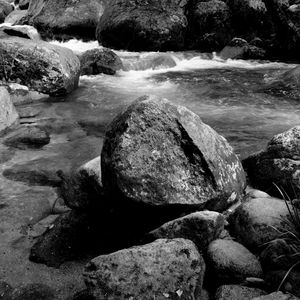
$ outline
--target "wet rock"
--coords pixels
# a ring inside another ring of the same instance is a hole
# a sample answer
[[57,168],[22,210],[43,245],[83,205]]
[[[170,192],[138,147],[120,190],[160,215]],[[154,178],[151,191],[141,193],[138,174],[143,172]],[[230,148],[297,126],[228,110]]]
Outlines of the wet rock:
[[289,213],[286,205],[284,201],[276,198],[254,198],[246,201],[240,205],[231,217],[230,222],[232,235],[238,239],[242,244],[252,249],[257,249],[261,247],[266,243],[280,237],[281,233],[289,229],[284,219],[288,217]]
[[34,284],[30,284],[18,287],[13,291],[11,296],[11,300],[55,300],[55,293],[53,289],[46,285],[41,283],[32,283]]
[[265,277],[266,284],[269,290],[277,290],[282,281],[286,275],[287,275],[287,276],[282,285],[280,290],[284,292],[290,293],[296,297],[300,297],[300,274],[299,269],[296,268],[293,270],[288,274],[287,274],[287,270],[279,270],[268,272]]
[[281,292],[273,292],[273,293],[263,296],[253,298],[252,300],[298,300],[300,299],[290,294],[285,294]]
[[1,50],[0,54],[6,63],[0,66],[0,78],[9,81],[17,82],[30,88],[36,91],[54,96],[58,96],[67,94],[73,91],[78,85],[80,69],[80,64],[79,60],[73,52],[69,49],[54,45],[41,41],[37,41],[16,37],[7,36],[4,38],[0,39],[0,46]]
[[4,144],[10,147],[12,147],[25,150],[26,149],[30,148],[35,149],[39,149],[46,145],[50,142],[50,137],[48,133],[34,126],[26,126],[28,127],[23,126],[16,131],[6,139],[5,138]]
[[0,23],[3,23],[7,15],[8,16],[13,10],[13,6],[6,1],[4,0],[0,0]]
[[3,281],[0,281],[0,300],[11,300],[11,294],[13,290],[13,288],[7,283]]
[[[245,185],[244,173],[239,160],[225,139],[201,121],[199,117],[184,107],[177,106],[165,99],[158,98],[154,96],[143,96],[130,105],[128,109],[114,120],[107,131],[101,156],[102,180],[105,193],[110,196],[110,204],[115,208],[133,213],[134,219],[141,218],[141,224],[151,223],[152,230],[157,223],[167,221],[184,212],[204,209],[221,210],[237,200],[243,192]],[[167,214],[177,209],[177,212],[168,220]],[[158,210],[165,210],[163,215],[159,217]],[[156,220],[153,220],[152,214],[156,211]]]
[[164,238],[172,239],[173,238],[183,238],[192,240],[199,249],[203,251],[206,251],[208,244],[219,236],[224,228],[225,219],[223,215],[219,213],[211,211],[202,211],[193,213],[178,219],[173,220],[150,232],[148,236],[153,239]]
[[10,25],[6,24],[0,26],[0,31],[9,36],[19,37],[27,39],[36,40],[40,40],[40,37],[38,32],[34,27],[26,25]]
[[110,75],[114,75],[117,71],[122,69],[123,65],[121,59],[112,50],[105,48],[98,48],[90,50],[85,52],[80,56],[81,70],[81,75],[95,75],[103,73]]
[[94,39],[96,27],[99,19],[103,11],[105,1],[101,0],[91,0],[87,2],[86,0],[70,0],[64,1],[56,0],[52,1],[46,0],[40,0],[31,2],[28,9],[27,15],[19,21],[19,24],[28,24],[33,26],[38,29],[41,34],[43,39],[47,38],[54,39],[70,38],[74,37],[84,39]]
[[85,282],[88,288],[97,299],[122,299],[131,297],[135,299],[153,299],[162,300],[169,297],[179,296],[189,298],[196,298],[200,296],[205,268],[205,263],[195,246],[191,241],[183,239],[175,239],[171,240],[159,239],[152,243],[145,245],[122,250],[111,254],[94,258],[87,266],[84,274]]
[[60,171],[59,175],[62,180],[59,190],[60,195],[68,206],[73,209],[78,209],[85,210],[95,208],[99,203],[103,197],[103,190],[101,178],[101,160],[99,156],[83,165],[69,176],[64,174]]
[[17,110],[19,114],[20,118],[31,118],[35,117],[39,115],[41,111],[42,110],[38,108],[33,106],[28,106],[20,107],[21,106],[17,107]]
[[133,51],[162,51],[183,49],[184,45],[184,38],[187,26],[187,20],[184,13],[187,2],[181,0],[161,1],[155,0],[150,2],[140,1],[120,0],[122,1],[113,0],[105,8],[97,27],[96,36],[99,42],[106,47],[117,49],[127,49]]
[[225,2],[217,0],[203,1],[196,1],[189,13],[189,24],[188,43],[190,47],[198,49],[204,51],[215,51],[223,47],[231,40],[232,36],[231,17],[231,13],[229,8]]
[[267,294],[263,290],[255,288],[253,288],[237,285],[223,285],[218,288],[215,295],[215,300],[242,300],[240,299],[247,300],[252,300],[253,298],[261,296]]
[[282,197],[282,195],[274,184],[275,184],[292,199],[296,198],[299,193],[300,195],[300,188],[299,184],[300,176],[299,168],[300,160],[300,126],[296,126],[280,134],[274,136],[270,141],[264,151],[252,155],[244,160],[243,164],[247,172],[249,178],[253,186],[267,192],[271,195]]
[[262,269],[260,263],[256,257],[246,248],[242,245],[234,241],[230,240],[224,240],[218,239],[210,243],[207,253],[208,259],[208,264],[213,275],[214,280],[218,280],[219,283],[235,283],[242,282],[248,277],[262,277]]
[[26,15],[27,11],[25,10],[16,10],[12,11],[9,15],[8,14],[4,21],[4,23],[15,24],[19,22],[19,20],[20,20]]
[[11,101],[10,96],[8,92],[5,87],[0,87],[0,133],[17,122],[19,116],[12,102]]

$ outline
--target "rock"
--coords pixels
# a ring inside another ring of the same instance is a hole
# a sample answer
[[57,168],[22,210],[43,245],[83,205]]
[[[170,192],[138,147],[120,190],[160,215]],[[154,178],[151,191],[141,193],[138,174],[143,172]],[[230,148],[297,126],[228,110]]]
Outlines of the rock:
[[16,24],[26,15],[27,11],[25,10],[15,10],[13,11],[5,18],[4,23],[9,24]]
[[95,299],[91,293],[86,289],[87,290],[83,290],[68,298],[65,300],[95,300]]
[[262,290],[256,288],[252,288],[238,285],[223,285],[218,288],[215,295],[215,300],[242,300],[240,299],[247,300],[251,300],[255,297],[258,297],[267,293]]
[[40,37],[38,32],[34,27],[27,25],[15,25],[3,24],[1,25],[0,26],[0,31],[9,36],[19,37],[27,39],[36,40],[40,40]]
[[270,195],[262,191],[256,189],[250,188],[252,187],[247,187],[246,192],[246,193],[245,197],[248,198],[267,198],[271,197]]
[[149,69],[156,70],[162,69],[171,68],[176,66],[176,62],[172,56],[171,54],[165,53],[145,53],[141,54],[137,60],[135,56],[133,60],[131,60],[127,58],[124,62],[124,70],[128,71],[131,70],[145,70]]
[[0,281],[0,300],[11,300],[11,294],[13,290],[13,288],[7,283],[3,281]]
[[250,181],[253,186],[267,192],[271,195],[282,197],[275,184],[292,199],[293,199],[300,194],[300,187],[299,183],[300,177],[299,167],[300,163],[300,126],[296,126],[280,134],[274,136],[270,141],[264,151],[252,155],[244,160],[243,164],[247,172]]
[[78,85],[80,70],[80,64],[79,60],[71,50],[41,41],[37,41],[16,37],[8,37],[0,39],[0,46],[1,50],[0,54],[4,60],[5,64],[0,65],[0,77],[6,81],[12,81],[17,82],[39,92],[55,96],[59,96],[67,94],[73,91]]
[[18,287],[13,291],[11,296],[11,300],[54,300],[56,299],[54,290],[48,286],[44,284],[40,283],[34,283],[26,285],[25,285]]
[[37,0],[31,2],[28,9],[27,15],[18,22],[18,24],[26,24],[31,25],[38,29],[43,39],[47,38],[54,39],[78,38],[79,39],[94,39],[96,27],[99,19],[104,10],[104,0],[89,0],[88,2],[85,0],[68,0],[64,1],[56,0]]
[[203,277],[205,269],[205,264],[203,259],[192,242],[184,239],[174,239],[172,240],[160,239],[152,243],[123,250],[108,255],[95,257],[87,266],[84,275],[85,282],[88,288],[97,299],[145,299],[153,299],[162,300],[179,295],[183,298],[197,298],[201,293]]
[[149,236],[154,240],[160,238],[166,238],[170,239],[175,238],[183,238],[188,239],[193,241],[199,250],[206,251],[209,243],[215,239],[218,238],[224,228],[224,224],[225,220],[223,215],[219,213],[211,211],[200,211],[188,215],[178,219],[173,220],[150,232]]
[[46,145],[50,142],[50,137],[48,133],[34,126],[24,126],[15,131],[12,135],[5,139],[4,144],[10,147],[18,148],[24,150],[30,148],[37,149],[41,148]]
[[[299,259],[300,255],[295,255],[295,251],[290,244],[286,240],[282,239],[277,239],[267,244],[267,245],[260,255],[260,260],[265,270],[274,270],[278,269],[283,270],[287,270],[295,264]],[[285,237],[288,239],[288,236]]]
[[32,118],[38,116],[40,114],[41,110],[40,108],[32,106],[20,106],[16,108],[19,114],[20,118]]
[[173,0],[169,1],[163,0],[141,1],[119,0],[113,0],[106,6],[98,24],[96,34],[97,39],[103,46],[116,49],[127,49],[133,51],[156,51],[179,50],[184,48],[184,40],[187,27],[187,20],[185,14],[185,10],[187,1],[179,0]]
[[73,209],[80,209],[84,210],[91,209],[95,209],[103,196],[103,190],[101,178],[101,167],[100,169],[101,161],[100,156],[99,156],[83,165],[72,174],[69,176],[65,175],[61,172],[59,175],[62,180],[59,190],[60,195],[68,206]]
[[284,294],[281,292],[273,292],[273,293],[263,296],[253,298],[252,300],[298,300],[300,299],[292,295],[288,294]]
[[19,9],[24,10],[28,9],[29,7],[30,0],[20,0],[18,4]]
[[0,23],[3,23],[7,15],[8,16],[13,10],[13,6],[6,1],[4,0],[0,0]]
[[207,253],[209,270],[212,272],[214,280],[217,280],[220,284],[229,283],[237,283],[242,282],[248,277],[263,277],[262,269],[260,263],[256,257],[246,248],[242,245],[236,242],[231,240],[227,240],[217,239],[210,243]]
[[0,133],[17,122],[19,117],[17,112],[14,106],[11,101],[10,96],[6,88],[0,86]]
[[[177,106],[165,99],[158,98],[154,96],[143,96],[130,105],[126,111],[118,116],[111,124],[106,134],[101,157],[102,181],[105,192],[110,198],[110,204],[119,209],[128,213],[132,212],[134,219],[141,218],[141,224],[149,222],[156,227],[184,212],[207,209],[220,211],[238,199],[243,192],[245,185],[245,176],[239,160],[225,139],[207,125],[203,123],[199,117],[184,107]],[[159,209],[164,210],[163,216],[159,216]],[[151,216],[151,211],[156,214],[156,220]],[[166,215],[176,210],[179,210],[171,216]]]
[[[281,291],[291,293],[291,294],[297,296],[295,297],[300,297],[300,274],[299,269],[297,270],[293,269],[288,275],[281,286]],[[267,273],[265,277],[266,284],[269,290],[277,290],[282,281],[287,274],[287,270],[275,270],[277,271],[272,271]],[[298,261],[299,263],[299,258]]]
[[123,68],[122,62],[118,55],[109,49],[105,48],[98,48],[90,50],[85,52],[80,56],[81,70],[81,75],[96,75],[102,73],[110,75],[114,75],[117,71]]
[[196,1],[189,13],[189,25],[188,42],[188,46],[203,51],[215,51],[223,47],[231,40],[232,36],[231,17],[231,13],[229,8],[225,2],[217,0],[203,1]]
[[259,249],[262,245],[280,237],[281,233],[289,229],[284,219],[288,217],[289,213],[286,205],[284,201],[276,198],[254,198],[246,201],[240,206],[237,209],[231,217],[230,223],[231,225],[231,234],[238,239],[242,244],[251,249]]

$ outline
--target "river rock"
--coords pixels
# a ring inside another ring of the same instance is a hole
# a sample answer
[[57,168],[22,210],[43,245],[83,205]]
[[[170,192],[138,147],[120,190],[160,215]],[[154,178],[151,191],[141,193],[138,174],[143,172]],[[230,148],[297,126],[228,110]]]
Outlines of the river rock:
[[243,164],[246,170],[252,185],[267,192],[272,195],[282,197],[282,195],[274,184],[275,184],[292,199],[296,198],[300,193],[300,187],[299,183],[300,177],[300,173],[299,169],[300,163],[300,126],[296,126],[284,132],[273,137],[268,144],[265,150],[252,155],[244,160]]
[[6,88],[0,86],[0,133],[17,122],[19,116],[12,102],[11,101],[10,96]]
[[16,25],[2,24],[4,25],[0,25],[0,31],[4,32],[7,35],[12,36],[26,38],[24,39],[40,40],[40,37],[38,32],[34,27],[27,25]]
[[276,198],[253,198],[246,201],[239,206],[231,217],[230,223],[231,225],[231,234],[238,239],[242,244],[251,249],[256,249],[261,248],[262,245],[280,237],[281,233],[289,229],[284,219],[288,217],[289,213],[286,205],[284,201]]
[[55,300],[56,298],[55,292],[53,289],[46,285],[41,283],[31,283],[33,284],[23,285],[14,289],[11,296],[11,300]]
[[174,239],[172,240],[160,239],[152,243],[123,250],[107,255],[95,257],[87,266],[84,275],[86,285],[92,292],[96,299],[112,299],[116,300],[120,299],[152,299],[163,300],[170,297],[172,298],[179,295],[183,298],[196,299],[200,296],[205,268],[205,264],[203,259],[192,242],[184,239]]
[[113,0],[106,6],[98,24],[96,35],[99,43],[107,47],[117,49],[127,49],[133,51],[157,51],[176,50],[183,49],[185,34],[187,26],[187,20],[185,14],[185,8],[188,1],[178,0],[172,0],[168,1],[164,0],[139,1],[123,0]]
[[273,293],[263,296],[256,297],[251,300],[298,300],[300,299],[290,294],[285,294],[281,292],[273,292]]
[[193,241],[198,248],[203,251],[206,251],[209,243],[218,237],[224,229],[225,220],[223,215],[219,213],[211,211],[200,211],[188,215],[181,218],[176,219],[164,224],[160,227],[156,229],[149,233],[149,237],[153,239],[164,238],[172,239],[173,238],[183,238],[188,239]]
[[210,243],[207,253],[208,261],[208,266],[210,266],[210,271],[212,272],[214,280],[218,280],[219,283],[235,283],[242,282],[248,277],[263,277],[262,269],[259,260],[246,248],[242,245],[232,240],[226,240],[218,239]]
[[114,75],[117,71],[122,69],[123,65],[121,60],[118,55],[111,50],[107,48],[97,48],[95,49],[89,50],[85,52],[80,56],[81,70],[81,75],[96,75],[102,73],[110,75]]
[[12,134],[12,135],[5,139],[4,144],[10,147],[18,148],[23,150],[28,148],[37,149],[41,148],[46,145],[50,142],[50,135],[45,131],[40,129],[40,128],[33,126],[25,126],[20,128]]
[[146,223],[147,217],[150,222],[159,221],[159,214],[154,221],[149,210],[164,209],[165,219],[160,221],[168,221],[166,214],[176,208],[181,212],[188,210],[222,210],[237,200],[244,191],[245,183],[245,176],[239,160],[226,140],[215,132],[212,128],[202,122],[198,116],[184,107],[174,105],[167,100],[153,96],[143,96],[131,104],[126,111],[117,116],[108,129],[103,146],[101,158],[102,168],[102,179],[104,190],[111,199],[111,205],[124,209],[128,212],[138,209],[139,213],[133,218],[141,217],[142,224]]
[[11,4],[4,0],[0,0],[0,23],[3,23],[7,15],[8,16],[13,10],[13,6]]
[[36,91],[54,96],[59,96],[67,94],[74,90],[78,85],[80,70],[80,64],[79,60],[73,52],[69,49],[54,45],[41,41],[37,41],[16,37],[8,36],[0,40],[1,55],[6,63],[0,66],[0,74],[1,78],[10,81],[16,81]]
[[230,41],[232,37],[231,16],[231,12],[228,6],[225,2],[217,0],[212,0],[208,1],[196,1],[191,10],[189,16],[189,34],[188,41],[189,47],[196,48],[203,51],[215,51],[222,48]]
[[237,285],[223,285],[218,288],[215,295],[215,300],[251,300],[255,297],[261,296],[266,294],[267,293],[262,290],[257,288],[253,288]]
[[88,209],[95,208],[103,196],[103,190],[101,176],[101,169],[100,167],[101,161],[99,156],[83,165],[70,175],[68,176],[61,172],[60,175],[62,182],[59,188],[60,195],[68,206],[73,209],[80,209],[84,210]]
[[84,39],[94,39],[96,27],[104,8],[104,0],[75,0],[77,1],[71,0],[64,1],[58,0],[36,0],[30,2],[29,8],[26,16],[20,20],[18,24],[26,24],[31,25],[38,29],[41,34],[42,38],[49,38],[53,39],[70,38],[74,37]]

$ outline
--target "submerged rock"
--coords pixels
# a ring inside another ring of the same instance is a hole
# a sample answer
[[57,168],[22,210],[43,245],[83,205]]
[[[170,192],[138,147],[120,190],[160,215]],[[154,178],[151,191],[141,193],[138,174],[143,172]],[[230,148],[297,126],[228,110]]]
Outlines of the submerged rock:
[[5,62],[5,64],[0,65],[0,78],[9,81],[14,81],[19,83],[39,92],[55,96],[65,95],[73,91],[78,85],[80,70],[80,62],[74,53],[69,49],[54,45],[41,41],[35,41],[23,38],[6,36],[5,38],[0,39],[0,45],[1,49],[0,54]]
[[256,277],[260,278],[263,275],[261,266],[259,260],[246,248],[242,245],[232,240],[226,240],[218,239],[210,243],[207,253],[209,270],[211,273],[212,278],[222,284],[227,283],[240,283],[244,281],[247,277]]
[[85,52],[80,56],[81,70],[81,75],[96,75],[102,73],[110,75],[114,75],[117,71],[122,69],[123,65],[121,60],[118,55],[111,50],[107,48],[97,48],[95,49],[89,50]]
[[107,255],[95,257],[87,266],[84,275],[85,281],[88,288],[93,294],[96,299],[112,299],[116,300],[120,299],[152,299],[163,300],[167,298],[179,297],[190,299],[197,299],[201,293],[203,278],[205,270],[205,264],[203,259],[192,242],[184,239],[159,239],[152,243],[123,250]]
[[253,288],[237,285],[223,285],[218,288],[215,295],[215,300],[251,300],[256,297],[267,294],[263,290],[255,288]]
[[[147,209],[163,208],[167,210],[177,207],[182,212],[185,208],[191,210],[201,209],[222,210],[240,197],[244,190],[245,184],[245,176],[239,160],[226,140],[207,125],[203,123],[199,117],[184,107],[177,106],[165,99],[158,98],[154,96],[143,96],[130,105],[126,111],[118,116],[111,124],[106,134],[101,158],[102,166],[102,179],[105,192],[112,197],[111,204],[115,207],[122,207],[128,211],[135,208],[146,213]],[[152,219],[148,210],[148,218]]]
[[74,37],[86,39],[94,39],[96,27],[104,8],[104,0],[88,0],[90,1],[82,0],[68,0],[64,1],[58,0],[38,0],[34,1],[31,1],[28,10],[27,15],[20,20],[17,24],[28,24],[33,26],[39,30],[43,38],[49,38],[53,39],[60,38],[70,38]]
[[159,51],[183,49],[185,33],[187,26],[187,20],[185,14],[186,1],[178,0],[173,0],[169,1],[163,0],[142,1],[118,0],[113,0],[106,6],[103,14],[100,19],[97,28],[96,36],[99,42],[106,47],[118,49],[126,49],[134,51]]
[[252,185],[267,192],[272,195],[283,197],[277,188],[281,189],[282,193],[287,195],[292,199],[296,198],[300,193],[300,184],[299,186],[300,176],[299,166],[300,164],[300,126],[296,126],[280,134],[274,136],[270,141],[264,151],[252,155],[244,160],[243,164],[246,170]]
[[17,122],[19,116],[12,102],[10,96],[8,92],[5,87],[0,87],[0,133]]

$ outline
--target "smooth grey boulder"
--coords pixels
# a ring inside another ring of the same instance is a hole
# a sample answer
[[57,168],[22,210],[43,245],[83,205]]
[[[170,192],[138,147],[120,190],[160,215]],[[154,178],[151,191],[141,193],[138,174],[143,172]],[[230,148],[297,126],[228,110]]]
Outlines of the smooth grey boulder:
[[183,239],[159,239],[152,243],[141,246],[138,246],[94,258],[86,267],[84,275],[85,283],[96,299],[112,299],[116,300],[127,299],[151,299],[164,300],[169,297],[181,296],[182,298],[195,299],[200,296],[202,288],[203,277],[205,269],[205,265],[204,261],[193,242]]

